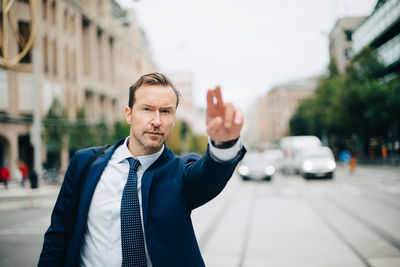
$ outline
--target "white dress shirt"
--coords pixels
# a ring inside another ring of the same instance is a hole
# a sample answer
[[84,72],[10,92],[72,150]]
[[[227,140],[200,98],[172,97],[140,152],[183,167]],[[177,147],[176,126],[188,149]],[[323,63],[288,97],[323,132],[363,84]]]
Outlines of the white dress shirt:
[[[114,152],[106,166],[95,189],[88,213],[87,228],[84,235],[80,254],[81,256],[81,266],[112,267],[122,265],[121,229],[120,218],[120,212],[122,193],[129,174],[129,165],[128,158],[133,157],[128,148],[127,143],[130,137],[127,137],[123,145],[119,146]],[[138,181],[138,192],[143,226],[143,220],[141,186],[141,181],[144,173],[158,158],[164,150],[164,145],[159,152],[153,154],[142,156],[136,158],[141,163],[137,171]],[[229,160],[234,158],[240,150],[242,145],[240,139],[233,147],[226,149],[219,149],[215,147],[209,141],[211,155],[220,160]],[[146,252],[147,266],[152,266],[147,250],[146,239],[144,239]]]

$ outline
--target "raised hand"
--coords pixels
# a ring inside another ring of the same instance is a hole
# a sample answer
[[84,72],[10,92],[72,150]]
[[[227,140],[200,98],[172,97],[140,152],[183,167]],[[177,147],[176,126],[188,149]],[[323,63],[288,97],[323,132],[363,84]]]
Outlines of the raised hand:
[[217,85],[215,89],[211,89],[207,91],[207,100],[206,121],[207,133],[214,141],[219,142],[224,142],[236,139],[240,136],[240,132],[243,125],[243,115],[242,111],[231,103],[224,103],[222,98],[221,89]]

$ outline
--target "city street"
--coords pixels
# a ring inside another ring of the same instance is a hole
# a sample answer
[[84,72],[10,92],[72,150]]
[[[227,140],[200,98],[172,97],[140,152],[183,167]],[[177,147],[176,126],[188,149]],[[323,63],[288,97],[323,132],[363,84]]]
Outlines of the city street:
[[[284,176],[277,173],[271,182],[244,182],[235,174],[224,192],[211,202],[193,212],[193,221],[200,246],[207,266],[245,266],[252,267],[262,266],[285,267],[297,266],[312,267],[338,266],[345,267],[371,266],[376,267],[391,267],[400,266],[400,167],[365,166],[357,168],[355,174],[350,175],[347,169],[337,169],[334,180],[306,180],[299,176]],[[41,249],[43,234],[48,225],[52,206],[56,195],[56,188],[42,189],[41,194],[32,192],[33,202],[28,201],[23,192],[15,196],[1,188],[0,193],[0,266],[35,266]]]

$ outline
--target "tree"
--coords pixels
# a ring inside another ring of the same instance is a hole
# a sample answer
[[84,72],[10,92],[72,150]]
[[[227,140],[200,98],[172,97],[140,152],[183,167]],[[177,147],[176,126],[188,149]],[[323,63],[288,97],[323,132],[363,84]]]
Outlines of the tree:
[[66,113],[59,100],[55,98],[52,103],[44,120],[44,125],[45,129],[44,138],[46,140],[47,150],[52,152],[59,151],[62,143],[62,138],[65,134],[65,130],[67,126],[66,123]]
[[70,138],[69,149],[71,154],[80,149],[96,145],[95,136],[93,128],[87,123],[84,108],[80,108],[77,113],[77,118],[76,122],[71,124],[70,131],[69,130]]
[[372,51],[360,57],[351,64],[343,74],[339,74],[332,61],[329,67],[329,76],[320,80],[313,96],[301,103],[290,121],[290,132],[295,135],[304,134],[311,134],[320,136],[325,132],[329,135],[342,142],[346,139],[357,136],[361,142],[365,152],[368,151],[370,138],[378,138],[387,139],[389,135],[398,135],[400,108],[400,81],[397,75],[389,81],[382,79],[385,69],[378,59],[375,52]]

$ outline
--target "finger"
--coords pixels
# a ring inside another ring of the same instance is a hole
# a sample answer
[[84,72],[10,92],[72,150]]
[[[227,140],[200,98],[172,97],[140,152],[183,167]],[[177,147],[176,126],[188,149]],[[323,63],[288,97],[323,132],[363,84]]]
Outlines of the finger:
[[235,109],[232,103],[226,103],[225,106],[225,114],[224,127],[226,128],[230,128],[232,126],[235,115]]
[[243,111],[239,108],[236,108],[235,116],[234,120],[234,124],[239,126],[243,125],[244,119]]
[[235,116],[233,121],[233,125],[230,130],[231,138],[229,139],[235,139],[239,137],[244,123],[244,118],[242,110],[238,109],[236,109],[235,112]]
[[222,97],[222,95],[221,91],[220,86],[216,86],[215,91],[215,96],[217,100],[217,106],[222,108],[224,105]]
[[214,94],[215,90],[211,89],[210,88],[207,92],[207,106],[210,107],[214,105],[214,100],[213,102],[214,97]]

